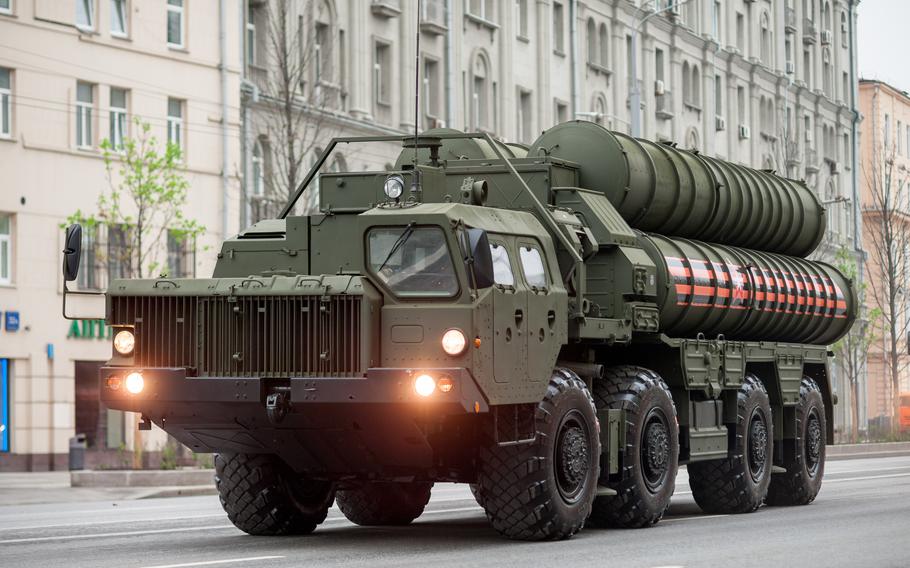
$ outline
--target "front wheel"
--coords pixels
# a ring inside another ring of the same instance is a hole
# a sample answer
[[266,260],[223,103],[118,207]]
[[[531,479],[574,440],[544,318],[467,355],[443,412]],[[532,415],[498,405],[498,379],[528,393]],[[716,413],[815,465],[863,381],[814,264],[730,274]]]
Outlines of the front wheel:
[[522,540],[557,540],[571,537],[581,529],[589,515],[596,492],[599,469],[600,445],[596,415],[592,398],[583,381],[570,370],[557,369],[551,378],[546,394],[535,410],[534,419],[535,435],[532,441],[509,445],[496,443],[492,419],[487,422],[479,457],[478,478],[475,488],[478,503],[482,505],[494,529],[507,538]]
[[824,473],[826,440],[826,418],[823,398],[816,382],[808,377],[804,377],[801,382],[799,403],[796,409],[797,429],[797,438],[792,440],[784,440],[784,467],[786,472],[773,475],[771,481],[766,502],[770,505],[781,506],[809,504],[814,500],[820,490]]

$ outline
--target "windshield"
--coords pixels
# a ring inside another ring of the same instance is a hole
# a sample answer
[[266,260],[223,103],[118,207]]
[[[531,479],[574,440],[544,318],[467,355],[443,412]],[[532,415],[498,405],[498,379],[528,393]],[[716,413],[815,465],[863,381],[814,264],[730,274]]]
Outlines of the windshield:
[[372,273],[398,296],[409,297],[452,297],[459,291],[453,263],[442,228],[436,227],[415,227],[405,227],[372,229],[368,235],[368,257]]

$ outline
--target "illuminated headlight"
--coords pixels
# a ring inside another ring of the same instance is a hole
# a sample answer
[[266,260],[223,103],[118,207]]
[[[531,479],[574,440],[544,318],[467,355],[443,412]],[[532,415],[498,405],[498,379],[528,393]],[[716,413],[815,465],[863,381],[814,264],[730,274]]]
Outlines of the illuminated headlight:
[[444,351],[451,356],[459,355],[464,352],[467,344],[465,335],[461,330],[452,328],[445,332],[442,338],[442,346]]
[[384,192],[387,197],[391,199],[397,199],[402,195],[404,188],[404,179],[400,176],[394,175],[386,178],[384,185]]
[[127,375],[125,382],[125,389],[133,395],[141,393],[144,387],[144,379],[141,373],[137,372],[134,372]]
[[436,382],[434,378],[427,374],[421,374],[415,379],[414,386],[416,393],[423,397],[427,397],[433,394],[436,389]]
[[133,352],[135,345],[135,337],[132,331],[126,330],[122,330],[117,332],[114,338],[113,343],[114,348],[120,355],[128,355]]

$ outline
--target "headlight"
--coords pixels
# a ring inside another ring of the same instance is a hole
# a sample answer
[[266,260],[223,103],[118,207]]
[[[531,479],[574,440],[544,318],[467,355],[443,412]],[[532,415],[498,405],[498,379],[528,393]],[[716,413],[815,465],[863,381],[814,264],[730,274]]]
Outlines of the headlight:
[[126,377],[125,384],[125,389],[133,395],[141,393],[144,387],[144,379],[141,373],[137,372],[133,372]]
[[460,329],[450,329],[445,332],[442,338],[442,346],[444,351],[451,356],[459,355],[463,353],[467,344],[465,335]]
[[427,397],[433,394],[436,389],[436,381],[432,376],[425,374],[421,374],[415,379],[414,386],[416,393],[423,397]]
[[135,337],[132,331],[126,330],[122,330],[115,334],[113,342],[114,349],[121,355],[128,355],[133,352],[135,344]]
[[384,194],[391,199],[397,199],[402,195],[404,188],[404,179],[400,176],[394,175],[387,178],[384,184]]

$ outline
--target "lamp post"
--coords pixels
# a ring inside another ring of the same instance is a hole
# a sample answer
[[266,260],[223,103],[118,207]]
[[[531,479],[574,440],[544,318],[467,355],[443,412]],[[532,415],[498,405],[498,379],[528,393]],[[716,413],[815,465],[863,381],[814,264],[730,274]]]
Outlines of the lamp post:
[[[637,21],[633,26],[630,38],[631,61],[630,78],[630,93],[629,98],[631,117],[631,133],[633,137],[641,137],[641,91],[637,79],[638,72],[637,67],[637,57],[638,51],[637,44],[639,28],[652,17],[677,8],[693,0],[669,0],[667,6],[649,13]],[[642,8],[638,6],[637,13],[641,12]],[[645,0],[647,4],[652,0]]]

